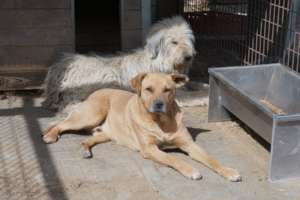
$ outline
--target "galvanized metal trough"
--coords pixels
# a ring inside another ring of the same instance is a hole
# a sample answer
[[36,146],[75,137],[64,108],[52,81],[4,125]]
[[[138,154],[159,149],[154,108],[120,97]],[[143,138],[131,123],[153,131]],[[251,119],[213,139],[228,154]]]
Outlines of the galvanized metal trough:
[[208,122],[217,122],[231,120],[230,113],[237,117],[267,141],[271,144],[271,154],[269,180],[273,182],[276,181],[300,177],[300,76],[280,64],[270,64],[266,65],[216,68],[209,69],[210,79],[209,110]]

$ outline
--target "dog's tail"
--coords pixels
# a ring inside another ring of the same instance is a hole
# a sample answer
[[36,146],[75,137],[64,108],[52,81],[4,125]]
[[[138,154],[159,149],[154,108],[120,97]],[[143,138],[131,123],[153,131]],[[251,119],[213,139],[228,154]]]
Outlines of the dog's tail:
[[44,107],[57,110],[57,109],[61,109],[58,107],[61,106],[61,96],[62,90],[61,86],[64,79],[65,75],[68,71],[70,67],[75,61],[77,56],[80,56],[77,54],[67,53],[63,53],[58,59],[54,64],[50,66],[47,74],[43,84],[45,101],[44,100],[43,105]]
[[52,65],[49,69],[48,73],[44,82],[44,87],[45,91],[44,94],[45,100],[42,105],[47,108],[54,109],[60,111],[66,111],[65,107],[66,108],[71,106],[76,105],[83,100],[90,94],[96,90],[105,87],[114,85],[118,85],[118,74],[114,70],[114,66],[120,66],[117,64],[111,65],[110,61],[113,59],[106,57],[98,56],[94,54],[92,56],[91,54],[87,55],[75,54],[66,53],[61,56],[59,60]]

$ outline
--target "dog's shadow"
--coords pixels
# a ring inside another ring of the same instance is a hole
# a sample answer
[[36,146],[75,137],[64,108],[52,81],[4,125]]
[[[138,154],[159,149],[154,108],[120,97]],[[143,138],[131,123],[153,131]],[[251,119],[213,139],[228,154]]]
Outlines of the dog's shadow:
[[[188,130],[191,135],[193,140],[195,141],[198,135],[205,132],[209,132],[212,130],[197,128],[187,127]],[[187,153],[177,148],[173,148],[175,149],[165,149],[164,151],[168,153],[182,153],[187,155]]]

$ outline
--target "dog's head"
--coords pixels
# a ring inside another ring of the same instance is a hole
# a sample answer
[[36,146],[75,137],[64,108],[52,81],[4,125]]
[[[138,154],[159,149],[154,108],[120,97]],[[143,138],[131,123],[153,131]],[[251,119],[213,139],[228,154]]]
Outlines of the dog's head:
[[157,23],[151,28],[146,41],[146,48],[150,53],[152,59],[162,59],[166,66],[172,67],[172,69],[167,69],[167,71],[184,73],[188,69],[192,62],[193,57],[196,53],[194,47],[194,36],[192,31],[188,23],[181,17],[177,16],[177,17],[168,18],[161,21]]
[[132,88],[137,92],[141,101],[149,113],[160,114],[169,112],[174,102],[175,98],[175,92],[176,88],[181,86],[185,84],[188,80],[188,76],[181,74],[171,74],[171,75],[159,73],[145,73],[137,75],[135,78],[134,77],[131,81]]

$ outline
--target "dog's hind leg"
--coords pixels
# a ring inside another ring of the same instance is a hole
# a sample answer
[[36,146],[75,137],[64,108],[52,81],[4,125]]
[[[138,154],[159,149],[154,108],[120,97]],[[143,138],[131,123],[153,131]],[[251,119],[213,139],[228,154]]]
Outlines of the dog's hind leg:
[[85,140],[82,144],[84,150],[83,157],[86,158],[90,158],[92,157],[92,153],[91,148],[97,144],[98,144],[106,142],[111,141],[111,140],[105,133],[100,130],[98,130],[92,134],[94,135],[92,136],[91,136]]
[[96,109],[86,104],[83,103],[79,108],[79,109],[70,114],[70,116],[61,122],[51,128],[47,129],[47,130],[43,137],[43,141],[46,143],[51,143],[56,142],[61,134],[66,131],[77,131],[85,129],[91,129],[97,126],[102,123],[105,119],[108,111],[106,107]]

